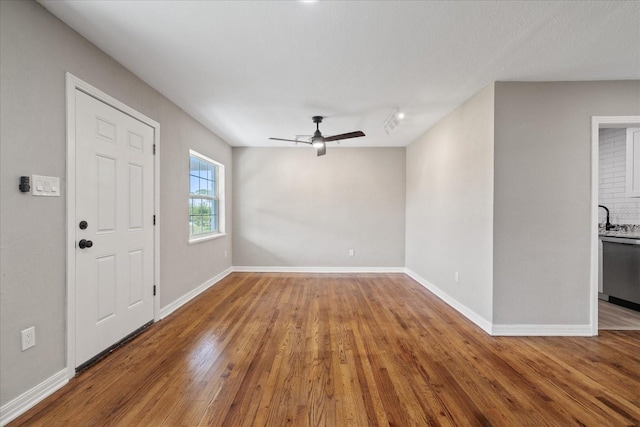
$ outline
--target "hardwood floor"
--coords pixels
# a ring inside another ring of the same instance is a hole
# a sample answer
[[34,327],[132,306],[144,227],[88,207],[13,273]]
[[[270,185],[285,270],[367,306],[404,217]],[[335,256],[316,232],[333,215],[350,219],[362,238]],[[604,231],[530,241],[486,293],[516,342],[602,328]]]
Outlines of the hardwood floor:
[[640,425],[640,332],[603,331],[595,338],[537,337],[533,338],[491,337],[404,274],[320,274],[234,273],[163,321],[151,326],[146,332],[85,372],[10,425],[233,426],[291,425],[296,426],[387,426],[476,426],[617,426]]
[[598,318],[599,326],[599,330],[640,330],[640,312],[636,311],[598,299],[598,304],[599,314]]

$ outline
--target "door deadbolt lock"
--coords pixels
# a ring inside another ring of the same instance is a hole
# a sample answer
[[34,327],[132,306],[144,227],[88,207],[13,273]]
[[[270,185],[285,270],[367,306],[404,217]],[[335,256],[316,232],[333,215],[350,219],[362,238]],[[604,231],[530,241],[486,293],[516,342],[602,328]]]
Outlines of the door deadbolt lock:
[[82,220],[79,224],[79,228],[82,230],[86,229],[88,225],[87,221]]

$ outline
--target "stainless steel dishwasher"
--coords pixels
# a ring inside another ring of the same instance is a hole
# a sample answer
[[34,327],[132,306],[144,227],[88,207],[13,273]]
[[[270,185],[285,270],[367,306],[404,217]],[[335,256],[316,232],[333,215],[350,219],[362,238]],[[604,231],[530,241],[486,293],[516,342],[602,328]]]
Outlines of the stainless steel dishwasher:
[[640,239],[636,238],[610,237],[602,237],[603,247],[603,293],[609,296],[610,301],[636,310],[640,310]]

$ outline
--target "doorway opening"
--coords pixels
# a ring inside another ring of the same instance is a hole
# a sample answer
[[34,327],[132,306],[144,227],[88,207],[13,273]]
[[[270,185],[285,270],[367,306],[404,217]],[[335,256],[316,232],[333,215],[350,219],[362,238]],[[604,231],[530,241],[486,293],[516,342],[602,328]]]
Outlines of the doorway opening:
[[[627,128],[640,128],[640,116],[593,116],[592,121],[592,183],[591,259],[591,335],[598,335],[598,329],[604,329],[631,330],[636,329],[636,320],[640,330],[640,315],[635,320],[636,312],[608,303],[608,296],[603,291],[603,257],[601,234],[611,234],[606,232],[610,222],[620,223],[621,216],[615,215],[611,221],[610,207],[602,208],[600,189],[601,189],[601,177],[605,188],[610,182],[604,183],[605,179],[613,178],[611,182],[620,183],[618,177],[601,176],[601,156],[600,147],[601,137],[610,139],[607,143],[621,137]],[[620,141],[611,144],[611,149],[605,149],[606,157],[614,157],[608,151],[620,150]],[[599,223],[603,225],[599,230]],[[611,162],[607,159],[606,164]],[[623,206],[625,201],[620,202]]]

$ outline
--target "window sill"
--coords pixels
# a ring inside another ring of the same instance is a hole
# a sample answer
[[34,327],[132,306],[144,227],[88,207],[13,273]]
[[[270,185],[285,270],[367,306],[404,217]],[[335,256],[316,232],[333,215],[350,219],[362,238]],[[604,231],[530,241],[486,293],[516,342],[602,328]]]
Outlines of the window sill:
[[218,234],[213,234],[194,237],[189,239],[188,241],[188,245],[196,244],[199,243],[224,237],[228,236],[227,235],[226,233],[216,233]]

